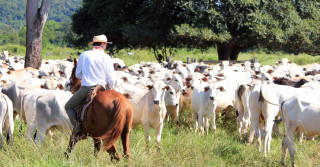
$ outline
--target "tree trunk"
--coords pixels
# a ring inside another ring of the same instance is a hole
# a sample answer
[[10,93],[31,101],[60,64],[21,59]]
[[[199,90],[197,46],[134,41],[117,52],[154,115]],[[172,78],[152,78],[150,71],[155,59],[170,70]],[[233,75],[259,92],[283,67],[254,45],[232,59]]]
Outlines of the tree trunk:
[[42,33],[44,26],[45,23],[47,19],[50,6],[52,0],[43,0],[39,9],[38,5],[38,1],[40,0],[27,0],[26,17],[27,30],[26,39],[26,52],[25,63],[25,67],[32,67],[38,69],[40,68],[42,60]]
[[219,60],[237,60],[239,54],[242,49],[241,47],[237,45],[232,42],[228,42],[230,43],[221,43],[217,45],[217,49],[218,55]]

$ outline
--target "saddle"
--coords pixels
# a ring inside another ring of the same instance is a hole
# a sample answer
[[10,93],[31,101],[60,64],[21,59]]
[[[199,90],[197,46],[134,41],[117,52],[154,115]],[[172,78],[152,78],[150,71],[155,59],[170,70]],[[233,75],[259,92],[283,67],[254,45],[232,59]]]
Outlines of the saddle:
[[86,99],[83,100],[79,105],[75,107],[75,109],[77,113],[77,121],[79,122],[83,122],[87,121],[86,119],[86,115],[89,109],[90,104],[91,104],[94,97],[99,93],[106,90],[102,85],[98,85],[91,91],[90,91]]

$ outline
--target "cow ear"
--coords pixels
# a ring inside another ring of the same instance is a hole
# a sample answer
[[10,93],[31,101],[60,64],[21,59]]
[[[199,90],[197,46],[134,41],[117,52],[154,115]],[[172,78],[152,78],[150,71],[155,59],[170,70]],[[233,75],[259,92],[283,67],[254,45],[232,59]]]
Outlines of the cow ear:
[[166,81],[170,81],[171,79],[169,76],[166,80]]
[[11,71],[7,71],[7,74],[11,74]]
[[259,79],[260,78],[256,75],[253,75],[254,80],[255,79]]
[[273,81],[274,80],[278,79],[278,77],[273,77]]
[[205,76],[204,78],[203,76],[202,81],[207,82],[208,80]]
[[45,89],[45,86],[44,85],[40,85],[40,88]]
[[128,82],[128,79],[125,77],[121,78],[126,82]]
[[162,89],[166,89],[167,91],[171,89],[170,86],[166,86]]
[[186,64],[182,64],[183,67],[187,67],[187,65]]
[[60,90],[64,90],[64,86],[62,84],[58,84],[57,86]]
[[225,90],[221,85],[220,87],[217,88],[222,92],[226,91]]
[[131,94],[126,93],[122,94],[128,99],[132,99],[133,98],[129,95]]
[[293,62],[291,60],[287,63],[291,64]]
[[186,92],[182,92],[182,95],[186,97],[190,95]]
[[44,75],[39,75],[38,77],[40,80],[43,76]]
[[221,81],[223,79],[216,77],[215,76],[216,80]]
[[205,87],[204,90],[206,93],[210,88],[209,87]]
[[225,76],[221,73],[216,76],[220,77],[224,77]]
[[267,73],[269,73],[269,74],[273,72],[273,70],[268,70]]
[[297,73],[295,76],[296,77],[300,77]]
[[154,86],[150,85],[145,86],[150,90],[153,88],[153,87]]
[[7,81],[3,80],[0,81],[5,85],[6,85]]
[[191,81],[192,79],[188,77],[189,78],[184,79],[187,81]]
[[187,88],[190,88],[191,86],[191,84],[186,84]]

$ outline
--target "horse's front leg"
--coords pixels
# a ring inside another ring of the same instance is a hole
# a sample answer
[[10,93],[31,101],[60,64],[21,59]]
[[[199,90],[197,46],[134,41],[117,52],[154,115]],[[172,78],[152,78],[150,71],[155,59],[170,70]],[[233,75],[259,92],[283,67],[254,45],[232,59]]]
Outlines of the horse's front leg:
[[69,158],[69,155],[77,142],[81,140],[81,136],[75,135],[77,134],[72,133],[69,140],[69,145],[66,152],[64,153],[67,159]]
[[97,158],[99,151],[100,153],[101,145],[101,140],[97,139],[93,139],[94,143],[94,154]]
[[112,146],[112,147],[107,150],[107,151],[110,155],[111,157],[111,161],[115,160],[114,159],[118,161],[120,160],[120,156],[117,152],[115,145]]

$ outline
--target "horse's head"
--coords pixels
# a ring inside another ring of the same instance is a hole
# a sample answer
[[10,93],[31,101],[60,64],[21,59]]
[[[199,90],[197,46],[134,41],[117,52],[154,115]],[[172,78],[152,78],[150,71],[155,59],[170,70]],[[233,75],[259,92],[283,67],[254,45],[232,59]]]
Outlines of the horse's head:
[[77,61],[75,57],[74,59],[74,66],[72,70],[72,73],[70,77],[70,83],[69,81],[70,89],[71,93],[73,94],[78,90],[80,89],[81,85],[81,79],[77,78],[76,75]]

